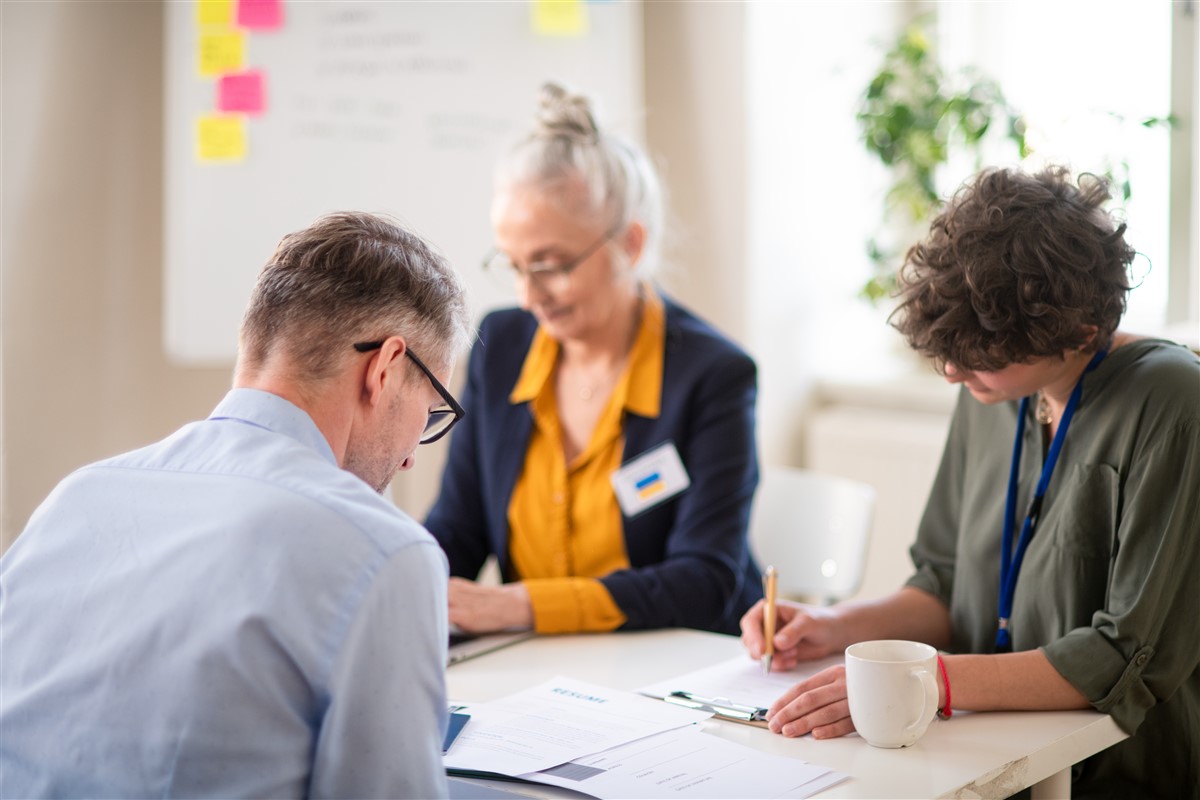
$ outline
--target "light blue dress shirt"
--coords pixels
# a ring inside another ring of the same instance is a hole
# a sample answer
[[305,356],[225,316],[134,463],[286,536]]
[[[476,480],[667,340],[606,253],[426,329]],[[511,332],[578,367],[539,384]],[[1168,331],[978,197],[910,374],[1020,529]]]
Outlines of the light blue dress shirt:
[[440,797],[447,793],[440,745],[446,714],[447,566],[440,548],[421,526],[336,463],[333,452],[308,414],[276,395],[235,388],[206,420],[190,424],[158,444],[80,469],[55,488],[0,563],[0,797],[211,797]]

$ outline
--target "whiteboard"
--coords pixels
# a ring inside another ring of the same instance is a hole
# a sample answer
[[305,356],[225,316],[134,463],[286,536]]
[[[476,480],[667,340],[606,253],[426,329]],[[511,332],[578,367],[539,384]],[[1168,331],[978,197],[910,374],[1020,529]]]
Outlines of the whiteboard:
[[278,30],[246,30],[244,67],[265,73],[266,101],[262,114],[246,116],[246,155],[241,161],[201,161],[197,153],[197,119],[216,112],[216,80],[200,75],[197,58],[200,29],[194,3],[166,3],[165,42],[164,349],[173,363],[195,366],[227,366],[235,359],[238,327],[255,278],[283,235],[302,228],[327,211],[354,210],[389,213],[431,241],[464,276],[476,315],[510,300],[506,291],[485,277],[480,265],[492,242],[489,220],[493,167],[498,157],[531,126],[541,82],[559,80],[594,97],[602,127],[644,141],[641,5],[624,2],[586,2],[586,30],[570,37],[535,34],[530,2],[286,2]]

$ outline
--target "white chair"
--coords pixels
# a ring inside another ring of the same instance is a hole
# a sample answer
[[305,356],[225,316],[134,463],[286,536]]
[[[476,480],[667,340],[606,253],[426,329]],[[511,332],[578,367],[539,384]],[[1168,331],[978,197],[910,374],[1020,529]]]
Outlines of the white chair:
[[872,486],[852,480],[791,467],[764,467],[752,509],[749,535],[752,549],[761,569],[773,564],[778,574],[778,596],[828,604],[850,596],[857,591],[862,582],[876,493]]

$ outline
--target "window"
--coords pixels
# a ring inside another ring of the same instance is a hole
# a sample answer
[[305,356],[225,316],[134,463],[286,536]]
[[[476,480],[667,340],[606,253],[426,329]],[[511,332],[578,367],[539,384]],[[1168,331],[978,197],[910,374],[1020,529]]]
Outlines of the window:
[[[1128,223],[1127,239],[1141,254],[1133,266],[1135,288],[1122,327],[1134,331],[1162,333],[1170,321],[1167,304],[1172,270],[1189,270],[1185,257],[1173,264],[1171,249],[1171,130],[1166,126],[1143,127],[1141,120],[1167,117],[1172,110],[1172,14],[1184,8],[1184,3],[1133,3],[1097,0],[1087,3],[1046,3],[1039,0],[1010,0],[1004,3],[946,3],[937,5],[937,29],[940,57],[949,70],[971,64],[998,81],[1011,104],[1022,113],[1028,123],[1027,138],[1035,153],[1025,164],[1032,168],[1048,162],[1065,164],[1076,171],[1113,172],[1117,178],[1127,176],[1133,194],[1125,204],[1117,186],[1114,206]],[[1191,114],[1180,115],[1180,124],[1190,124]]]

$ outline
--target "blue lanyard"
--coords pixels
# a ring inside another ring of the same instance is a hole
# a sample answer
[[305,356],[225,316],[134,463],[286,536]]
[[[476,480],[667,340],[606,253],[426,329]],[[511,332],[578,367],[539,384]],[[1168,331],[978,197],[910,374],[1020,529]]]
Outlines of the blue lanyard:
[[1011,641],[1009,624],[1016,585],[1024,556],[1035,530],[1045,495],[1070,424],[1081,398],[1084,376],[1096,368],[1108,353],[1102,349],[1094,355],[1072,391],[1056,433],[1048,452],[1034,496],[1026,513],[1016,551],[1012,551],[1012,536],[1015,520],[1021,456],[1024,430],[1030,398],[1026,397],[1021,400],[1009,479],[1002,542],[996,652],[1011,652]]

